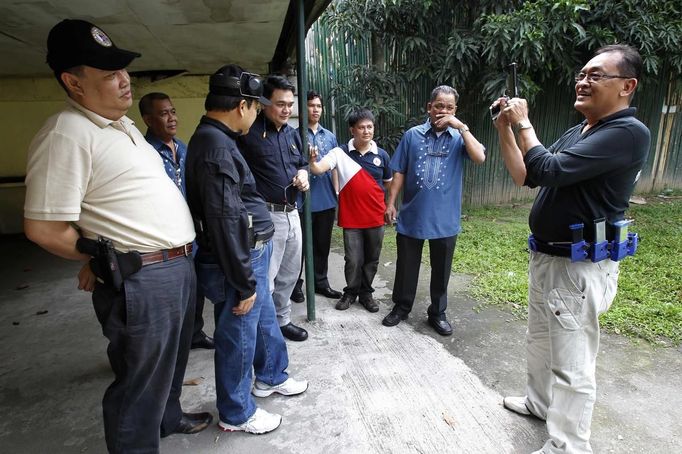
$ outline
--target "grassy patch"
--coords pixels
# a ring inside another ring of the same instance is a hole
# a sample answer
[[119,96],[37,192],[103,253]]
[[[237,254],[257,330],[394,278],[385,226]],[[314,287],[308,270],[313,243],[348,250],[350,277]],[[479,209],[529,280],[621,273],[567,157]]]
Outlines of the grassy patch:
[[[647,205],[632,205],[627,216],[636,220],[632,230],[640,235],[641,243],[637,254],[621,262],[618,294],[610,310],[601,316],[602,326],[605,330],[647,340],[655,344],[678,346],[682,340],[682,199],[673,194],[671,198],[648,197]],[[527,221],[530,204],[514,206],[465,208],[462,233],[458,237],[452,271],[474,276],[471,292],[481,303],[504,305],[517,315],[525,318],[527,301],[527,281],[528,263],[527,238],[529,231]],[[382,251],[382,260],[393,260],[395,256],[395,230],[387,228]],[[342,229],[334,228],[334,244],[343,247]],[[423,261],[428,262],[428,248],[425,244]]]
[[[642,240],[637,255],[622,261],[618,295],[610,310],[601,317],[602,325],[607,330],[645,339],[653,343],[679,345],[682,340],[682,227],[681,222],[682,200],[651,197],[647,205],[632,205],[628,216],[635,219],[634,231],[638,232]],[[463,222],[463,232],[458,238],[453,271],[475,275],[473,295],[488,303],[509,304],[514,312],[521,314],[525,311],[527,292],[527,256],[526,247],[528,206],[513,207],[494,207],[472,208],[465,210],[466,218]]]

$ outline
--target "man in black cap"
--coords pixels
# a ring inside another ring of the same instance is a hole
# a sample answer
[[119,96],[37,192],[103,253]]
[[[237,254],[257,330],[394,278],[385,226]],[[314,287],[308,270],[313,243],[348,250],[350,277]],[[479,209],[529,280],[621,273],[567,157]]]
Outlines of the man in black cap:
[[[190,344],[194,311],[195,278],[191,253],[194,233],[190,214],[181,194],[166,175],[160,157],[125,114],[132,104],[131,82],[125,67],[140,54],[118,48],[100,28],[82,20],[63,20],[49,32],[47,61],[68,96],[66,108],[48,119],[31,143],[28,156],[24,224],[26,236],[56,256],[88,262],[79,275],[81,288],[93,289],[93,305],[104,334],[109,340],[108,355],[115,378],[102,399],[107,449],[113,453],[156,453],[159,449],[159,438],[175,432],[194,433],[204,429],[212,419],[210,413],[182,414],[179,400]],[[98,278],[93,281],[90,267]]]
[[215,366],[217,405],[220,417],[219,428],[224,431],[242,431],[258,434],[272,431],[280,425],[282,417],[257,407],[251,395],[266,397],[274,393],[289,396],[303,393],[308,387],[307,381],[298,381],[288,376],[288,350],[278,324],[269,284],[268,273],[275,229],[264,200],[257,190],[254,177],[237,147],[236,138],[249,132],[262,103],[267,106],[271,102],[262,97],[263,87],[260,78],[235,65],[228,65],[221,68],[209,78],[209,93],[205,101],[206,112],[189,143],[186,165],[186,181],[187,198],[195,223],[199,248],[197,259],[198,281],[204,293],[215,305]]

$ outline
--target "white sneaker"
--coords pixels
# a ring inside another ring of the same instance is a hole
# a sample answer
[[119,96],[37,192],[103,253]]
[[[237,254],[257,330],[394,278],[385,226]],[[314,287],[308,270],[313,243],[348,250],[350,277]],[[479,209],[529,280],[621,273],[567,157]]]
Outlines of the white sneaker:
[[308,382],[305,380],[298,381],[290,377],[287,380],[280,384],[271,386],[257,380],[256,381],[252,390],[252,394],[257,397],[267,397],[274,393],[278,393],[287,396],[291,396],[300,394],[306,391],[308,387]]
[[526,396],[509,396],[503,398],[503,406],[507,409],[516,413],[526,416],[532,415],[526,404]]
[[252,416],[245,422],[239,425],[232,425],[219,420],[218,426],[221,430],[227,432],[232,432],[241,431],[254,434],[262,434],[270,432],[278,428],[281,423],[282,419],[281,415],[270,413],[260,408],[256,408],[256,410]]

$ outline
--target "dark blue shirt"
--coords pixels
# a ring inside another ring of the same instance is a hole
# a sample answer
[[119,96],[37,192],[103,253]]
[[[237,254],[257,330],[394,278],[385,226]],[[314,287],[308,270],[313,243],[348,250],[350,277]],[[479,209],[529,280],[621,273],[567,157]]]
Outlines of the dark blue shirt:
[[237,139],[237,143],[242,154],[255,178],[257,187],[259,192],[267,202],[279,204],[293,204],[297,202],[300,208],[302,200],[300,192],[291,184],[299,169],[308,169],[308,165],[302,152],[301,140],[297,130],[285,124],[278,131],[274,124],[268,120],[264,113],[261,113],[251,127],[248,134]]
[[144,138],[157,150],[163,161],[166,173],[181,191],[184,197],[186,196],[185,179],[185,166],[187,147],[183,142],[176,138],[172,138],[176,148],[177,162],[173,159],[173,153],[169,146],[163,142],[148,130]]
[[[330,170],[321,175],[309,175],[310,185],[310,194],[311,212],[318,212],[334,208],[338,205],[335,191],[332,180],[332,171]],[[318,150],[318,161],[328,154],[330,150],[338,146],[337,140],[334,134],[320,125],[319,124],[316,134],[309,128],[307,129],[308,137],[308,143],[312,146],[317,146]]]

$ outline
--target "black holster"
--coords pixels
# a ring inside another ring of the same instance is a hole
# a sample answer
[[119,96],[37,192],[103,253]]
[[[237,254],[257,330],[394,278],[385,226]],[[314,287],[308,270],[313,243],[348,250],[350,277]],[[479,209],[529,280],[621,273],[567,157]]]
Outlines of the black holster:
[[107,285],[113,287],[116,291],[120,291],[126,278],[140,270],[142,266],[142,259],[140,253],[136,251],[131,251],[126,253],[122,253],[115,250],[112,241],[103,237],[98,237],[97,241],[80,237],[75,245],[78,251],[92,256],[90,263],[91,271]]

